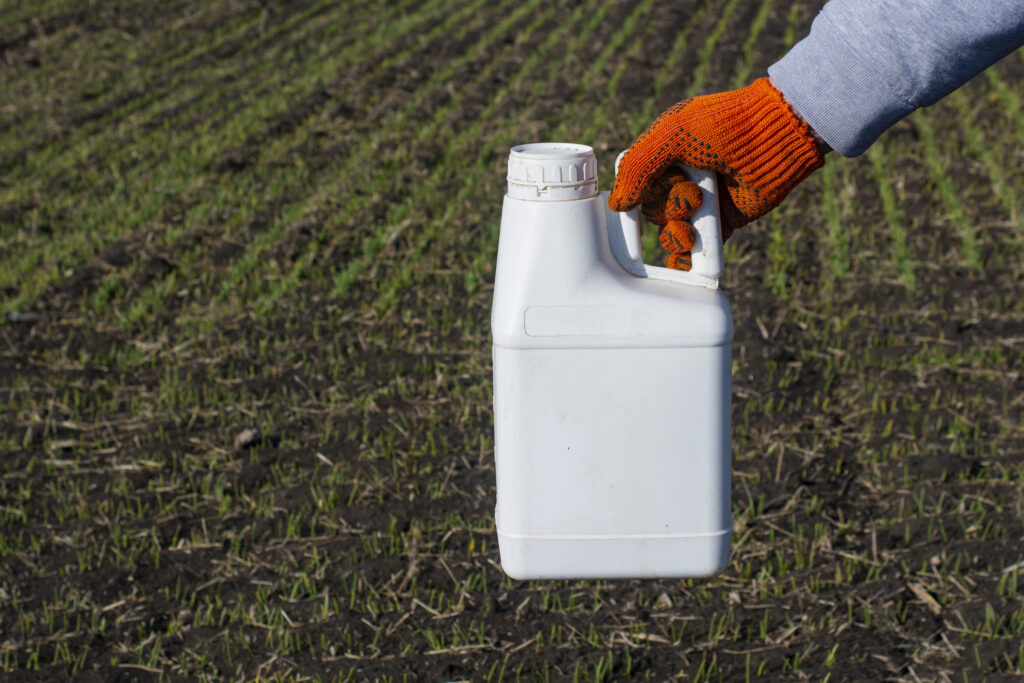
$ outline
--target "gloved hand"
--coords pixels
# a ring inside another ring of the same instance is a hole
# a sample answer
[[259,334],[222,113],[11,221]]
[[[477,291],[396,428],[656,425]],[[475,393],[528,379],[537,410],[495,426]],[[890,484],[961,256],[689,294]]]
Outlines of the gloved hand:
[[677,169],[671,167],[673,163],[717,171],[723,242],[736,230],[772,210],[799,183],[824,163],[824,156],[806,125],[765,77],[740,90],[696,97],[678,103],[659,116],[629,149],[620,162],[614,187],[609,197],[609,208],[622,212],[640,204],[645,218],[661,226],[659,241],[669,253],[667,266],[689,271],[694,232],[688,220],[700,205],[700,190]]

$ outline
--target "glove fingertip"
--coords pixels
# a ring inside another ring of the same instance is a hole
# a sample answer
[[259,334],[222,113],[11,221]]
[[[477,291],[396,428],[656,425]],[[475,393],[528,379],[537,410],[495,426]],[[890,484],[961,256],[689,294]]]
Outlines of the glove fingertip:
[[669,200],[677,209],[686,213],[685,218],[687,218],[700,208],[702,204],[702,194],[700,188],[695,183],[688,181],[678,182],[674,184],[669,194]]
[[695,241],[694,229],[688,222],[674,220],[667,222],[659,235],[659,241],[663,248],[672,253],[681,253],[691,250]]
[[630,201],[631,198],[624,198],[613,190],[609,195],[608,200],[608,207],[613,211],[621,212],[630,210],[637,205],[638,201]]
[[692,269],[692,260],[691,253],[689,251],[681,253],[671,253],[666,260],[666,267],[670,269],[688,271]]

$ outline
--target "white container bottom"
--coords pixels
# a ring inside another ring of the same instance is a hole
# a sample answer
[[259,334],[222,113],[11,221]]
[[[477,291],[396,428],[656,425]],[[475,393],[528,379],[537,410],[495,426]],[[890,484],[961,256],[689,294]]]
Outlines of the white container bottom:
[[598,579],[622,578],[703,577],[715,575],[727,566],[730,552],[731,528],[716,533],[640,536],[523,536],[498,532],[502,569],[514,579],[558,579],[568,577],[582,577]]
[[[497,526],[502,566],[510,576],[520,579],[583,578],[652,578],[709,576],[728,564],[731,531],[730,470],[728,427],[730,348],[725,346],[692,348],[580,349],[518,349],[494,347],[496,411],[505,418],[496,424]],[[708,291],[704,294],[712,303],[720,294]],[[695,388],[681,394],[679,387]]]

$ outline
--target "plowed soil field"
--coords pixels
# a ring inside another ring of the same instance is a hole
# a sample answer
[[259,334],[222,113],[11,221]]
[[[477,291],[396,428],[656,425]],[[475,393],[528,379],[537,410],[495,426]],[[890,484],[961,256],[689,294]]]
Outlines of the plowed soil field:
[[720,680],[1010,680],[1024,669],[1024,393],[1024,52],[1014,53],[953,95],[899,123],[861,158],[831,158],[775,212],[739,232],[727,243],[725,289],[735,317],[733,420],[733,556],[725,573],[709,580],[520,582],[501,572],[495,533],[489,311],[508,148],[523,142],[562,140],[592,145],[599,155],[602,190],[610,187],[613,160],[660,111],[683,97],[746,85],[806,33],[821,3],[795,0],[333,2],[0,0],[0,626],[0,666],[5,680]]

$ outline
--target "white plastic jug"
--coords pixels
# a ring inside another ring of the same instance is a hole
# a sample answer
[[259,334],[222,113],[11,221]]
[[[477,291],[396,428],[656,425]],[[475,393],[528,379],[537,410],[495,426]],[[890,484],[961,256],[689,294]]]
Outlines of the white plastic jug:
[[607,209],[607,193],[598,193],[596,157],[589,146],[561,143],[540,143],[513,147],[508,163],[508,192],[504,199],[492,315],[497,504],[495,513],[502,568],[513,579],[702,577],[721,571],[728,562],[731,533],[730,476],[730,395],[732,320],[728,303],[717,287],[722,267],[720,222],[714,174],[685,169],[703,191],[703,202],[693,221],[698,234],[690,273],[642,264],[637,211],[617,213]]

